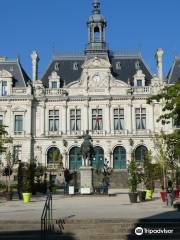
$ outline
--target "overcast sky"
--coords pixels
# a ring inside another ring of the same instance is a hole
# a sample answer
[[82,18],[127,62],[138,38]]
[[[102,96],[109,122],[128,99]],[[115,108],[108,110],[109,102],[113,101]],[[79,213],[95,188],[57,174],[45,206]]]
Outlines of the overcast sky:
[[[87,31],[86,22],[91,13],[92,8],[91,4],[93,0],[0,0],[0,13],[1,17],[0,26],[0,55],[13,59],[19,56],[22,64],[26,71],[31,75],[31,62],[30,55],[32,50],[37,50],[40,56],[40,68],[39,66],[40,75],[45,70],[51,58],[53,51],[58,52],[82,52],[87,41]],[[164,49],[164,73],[167,74],[170,68],[175,56],[180,55],[180,17],[179,13],[180,9],[180,0],[101,0],[101,13],[106,18],[108,25],[106,31],[106,38],[111,50],[135,51],[139,48],[145,61],[149,66],[153,73],[156,73],[156,66],[154,56],[156,49],[160,47]]]

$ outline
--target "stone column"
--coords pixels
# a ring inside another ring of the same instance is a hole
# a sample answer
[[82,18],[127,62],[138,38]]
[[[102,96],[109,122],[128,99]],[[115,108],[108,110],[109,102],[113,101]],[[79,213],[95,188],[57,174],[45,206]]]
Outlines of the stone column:
[[62,130],[63,134],[65,134],[66,136],[67,132],[67,107],[66,102],[65,104],[62,108]]
[[[111,127],[110,112],[110,108],[111,106],[110,101],[107,105],[106,103],[105,114],[104,115],[106,122],[105,120],[106,125],[105,123],[105,129],[109,135],[111,132]],[[106,115],[107,117],[108,118],[105,117]]]
[[38,55],[36,51],[33,51],[31,55],[32,63],[32,80],[33,82],[37,80],[38,76],[38,65],[39,59]]
[[157,70],[159,79],[163,82],[163,70],[162,66],[163,68],[162,61],[163,52],[162,48],[159,48],[159,50],[158,48],[155,56],[157,63]]
[[132,110],[132,104],[130,103],[129,102],[127,110],[129,111],[126,113],[125,119],[129,119],[130,120],[125,122],[125,126],[127,126],[127,129],[131,134],[133,130],[133,125]]
[[81,117],[81,122],[83,122],[83,129],[81,130],[87,131],[85,130],[89,130],[89,102],[87,101],[84,105],[84,113],[82,119]]
[[41,125],[41,135],[44,136],[45,134],[45,111],[46,107],[44,103],[42,106],[41,104],[41,114],[40,119],[41,123],[40,127]]

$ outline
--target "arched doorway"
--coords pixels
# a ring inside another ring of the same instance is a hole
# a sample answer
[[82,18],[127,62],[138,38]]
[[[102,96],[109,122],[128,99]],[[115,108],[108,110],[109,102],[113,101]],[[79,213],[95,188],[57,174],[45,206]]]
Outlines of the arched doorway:
[[126,169],[126,152],[125,148],[121,146],[118,146],[114,149],[113,154],[113,168],[116,169]]
[[82,165],[82,156],[80,150],[80,148],[78,147],[74,147],[70,150],[69,155],[69,169],[75,169],[75,170],[80,168]]
[[137,147],[135,151],[135,159],[137,163],[142,164],[143,163],[145,158],[145,154],[147,154],[148,150],[144,145],[141,145]]
[[97,169],[102,169],[104,166],[104,152],[103,148],[102,148],[98,146],[94,148],[94,153],[92,159],[92,166]]
[[52,147],[48,150],[47,155],[47,164],[57,164],[60,157],[60,150],[56,147]]

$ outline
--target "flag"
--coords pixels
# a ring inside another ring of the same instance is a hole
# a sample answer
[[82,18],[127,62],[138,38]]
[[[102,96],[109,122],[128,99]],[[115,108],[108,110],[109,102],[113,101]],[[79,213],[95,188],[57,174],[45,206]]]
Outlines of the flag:
[[96,115],[96,129],[99,130],[99,125],[100,119],[98,115]]

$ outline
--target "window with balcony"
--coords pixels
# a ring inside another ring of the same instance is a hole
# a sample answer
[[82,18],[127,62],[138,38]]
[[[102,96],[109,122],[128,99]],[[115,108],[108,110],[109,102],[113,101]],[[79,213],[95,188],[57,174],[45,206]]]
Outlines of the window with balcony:
[[116,108],[118,109],[114,109],[114,130],[123,130],[124,128],[124,109],[120,108]]
[[59,110],[49,110],[49,131],[52,132],[57,132],[59,129]]
[[52,87],[53,89],[57,89],[58,85],[57,81],[52,81]]
[[7,89],[8,91],[7,86],[7,81],[2,81],[2,96],[7,96]]
[[146,129],[146,108],[136,108],[135,111],[136,124],[136,128],[137,130],[141,130]]
[[76,131],[80,131],[81,129],[81,110],[79,109],[71,109],[70,112],[70,130],[71,132]]
[[139,79],[137,81],[137,87],[142,87],[142,81],[143,80]]
[[103,130],[103,120],[102,109],[92,109],[92,130]]
[[21,145],[17,145],[16,147],[15,145],[13,150],[14,156],[14,160],[15,162],[23,160],[22,159],[22,146]]
[[19,132],[19,134],[23,132],[23,116],[21,115],[15,115],[15,126],[14,124],[15,128],[14,126],[14,131],[17,135]]

